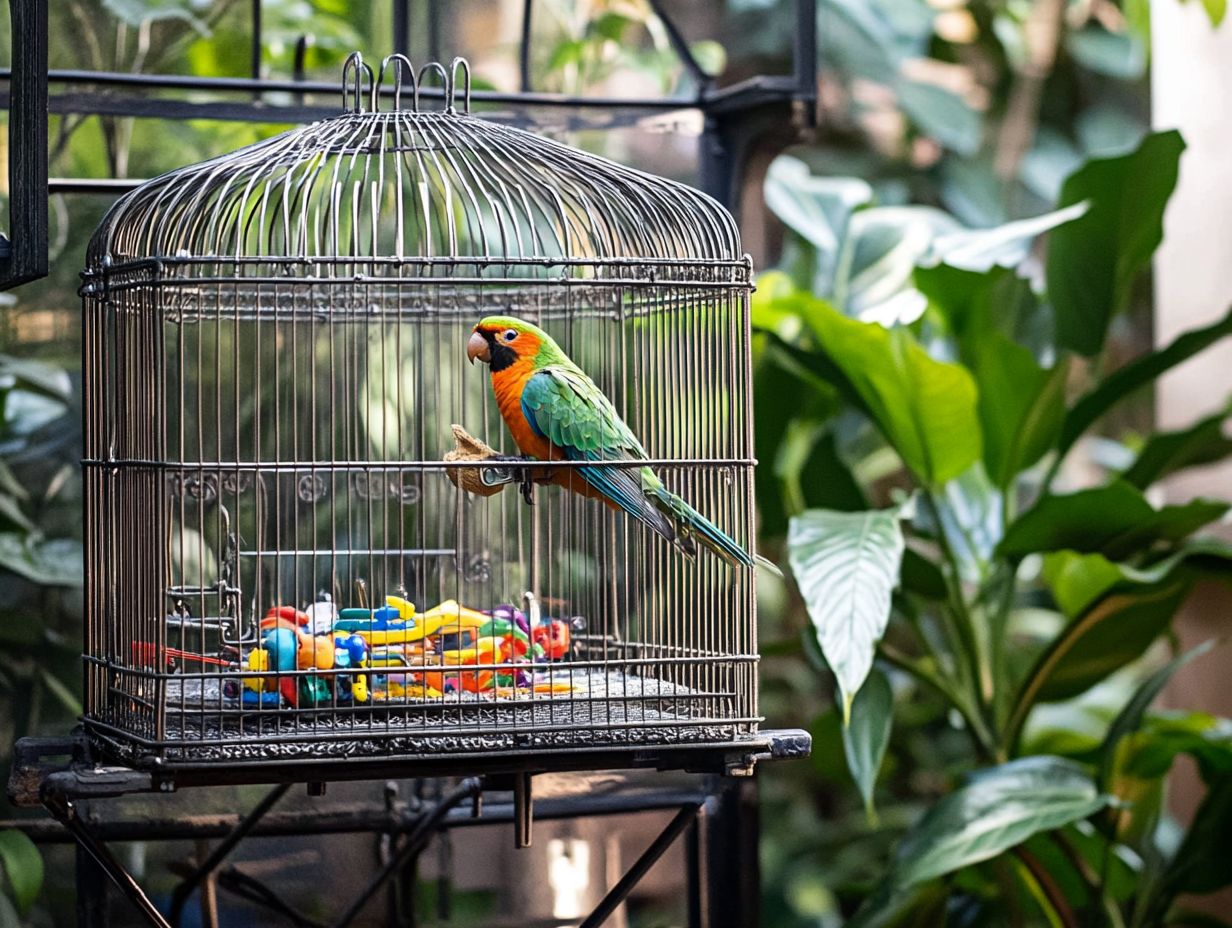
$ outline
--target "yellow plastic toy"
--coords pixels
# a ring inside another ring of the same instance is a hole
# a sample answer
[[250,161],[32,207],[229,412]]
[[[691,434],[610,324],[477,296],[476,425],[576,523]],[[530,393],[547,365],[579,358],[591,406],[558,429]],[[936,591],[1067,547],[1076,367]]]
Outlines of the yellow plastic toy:
[[[260,673],[268,673],[270,669],[269,652],[263,649],[255,649],[248,654],[245,664],[248,671]],[[252,677],[246,677],[243,681],[244,687],[254,692],[273,691],[275,687],[274,680]]]
[[415,615],[413,605],[397,597],[387,597],[387,602],[391,607],[399,609],[400,616],[404,607],[410,610],[415,625],[404,629],[369,629],[359,628],[351,633],[360,635],[372,646],[410,644],[438,634],[458,634],[467,629],[478,628],[490,621],[491,617],[477,611],[461,606],[454,600],[446,600],[424,613]]
[[400,618],[404,621],[410,620],[415,617],[416,611],[414,604],[400,597],[394,596],[386,596],[385,601],[387,606],[397,609]]

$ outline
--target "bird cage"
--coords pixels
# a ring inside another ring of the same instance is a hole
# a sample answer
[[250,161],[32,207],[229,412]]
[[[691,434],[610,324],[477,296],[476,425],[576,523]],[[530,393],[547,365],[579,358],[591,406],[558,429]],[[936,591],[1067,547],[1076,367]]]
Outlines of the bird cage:
[[[146,183],[116,202],[92,240],[84,280],[86,627],[84,726],[101,754],[134,765],[238,763],[735,743],[757,734],[753,526],[749,316],[750,270],[731,215],[702,193],[470,112],[470,75],[465,61],[415,68],[395,54],[375,73],[354,55],[343,70],[343,113]],[[549,361],[577,406],[511,394],[508,338],[535,339],[525,384]],[[529,439],[507,423],[521,413]]]

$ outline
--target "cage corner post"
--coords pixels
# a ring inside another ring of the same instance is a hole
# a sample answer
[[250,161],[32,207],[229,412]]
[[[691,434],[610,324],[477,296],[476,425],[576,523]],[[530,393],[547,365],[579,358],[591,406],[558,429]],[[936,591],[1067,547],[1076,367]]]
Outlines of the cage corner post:
[[48,15],[48,0],[9,0],[12,45],[9,94],[8,157],[9,212],[7,237],[0,235],[0,291],[46,277],[48,272]]

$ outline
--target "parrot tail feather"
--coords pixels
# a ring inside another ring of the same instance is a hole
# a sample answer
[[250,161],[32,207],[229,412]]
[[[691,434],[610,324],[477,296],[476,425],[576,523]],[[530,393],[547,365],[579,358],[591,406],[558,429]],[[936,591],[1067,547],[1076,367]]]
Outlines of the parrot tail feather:
[[677,544],[683,552],[691,556],[696,550],[695,541],[710,550],[733,567],[752,567],[756,561],[747,551],[680,497],[672,493],[660,484],[651,489],[653,499],[659,509],[675,523],[678,538]]

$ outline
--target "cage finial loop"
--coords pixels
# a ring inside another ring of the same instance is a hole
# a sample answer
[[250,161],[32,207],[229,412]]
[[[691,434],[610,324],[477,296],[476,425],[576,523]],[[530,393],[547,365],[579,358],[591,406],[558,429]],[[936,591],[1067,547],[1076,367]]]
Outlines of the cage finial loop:
[[[342,74],[342,102],[344,111],[359,113],[365,112],[363,100],[364,84],[364,75],[366,75],[370,110],[376,110],[376,81],[371,67],[364,62],[360,52],[356,51],[350,54],[344,63]],[[349,82],[352,70],[354,71],[354,86]],[[353,102],[353,106],[348,106],[348,97]]]
[[[454,113],[454,83],[452,74],[439,62],[429,62],[420,69],[418,77],[419,85],[423,86],[426,76],[433,72],[438,73],[441,77],[443,84],[444,112],[450,114]],[[415,102],[418,103],[418,97]]]
[[[450,68],[453,80],[453,85],[456,90],[459,73],[462,78],[463,95],[462,100],[462,113],[469,115],[471,104],[471,72],[468,60],[459,56],[453,59]],[[449,102],[452,108],[454,101],[452,93]]]
[[409,75],[415,110],[418,110],[418,84],[415,67],[409,57],[401,53],[395,53],[386,57],[382,62],[378,79],[378,87],[384,90],[386,86],[386,69],[393,64],[391,75],[393,82],[394,104],[394,111],[402,110],[401,99],[403,87],[403,70]]

